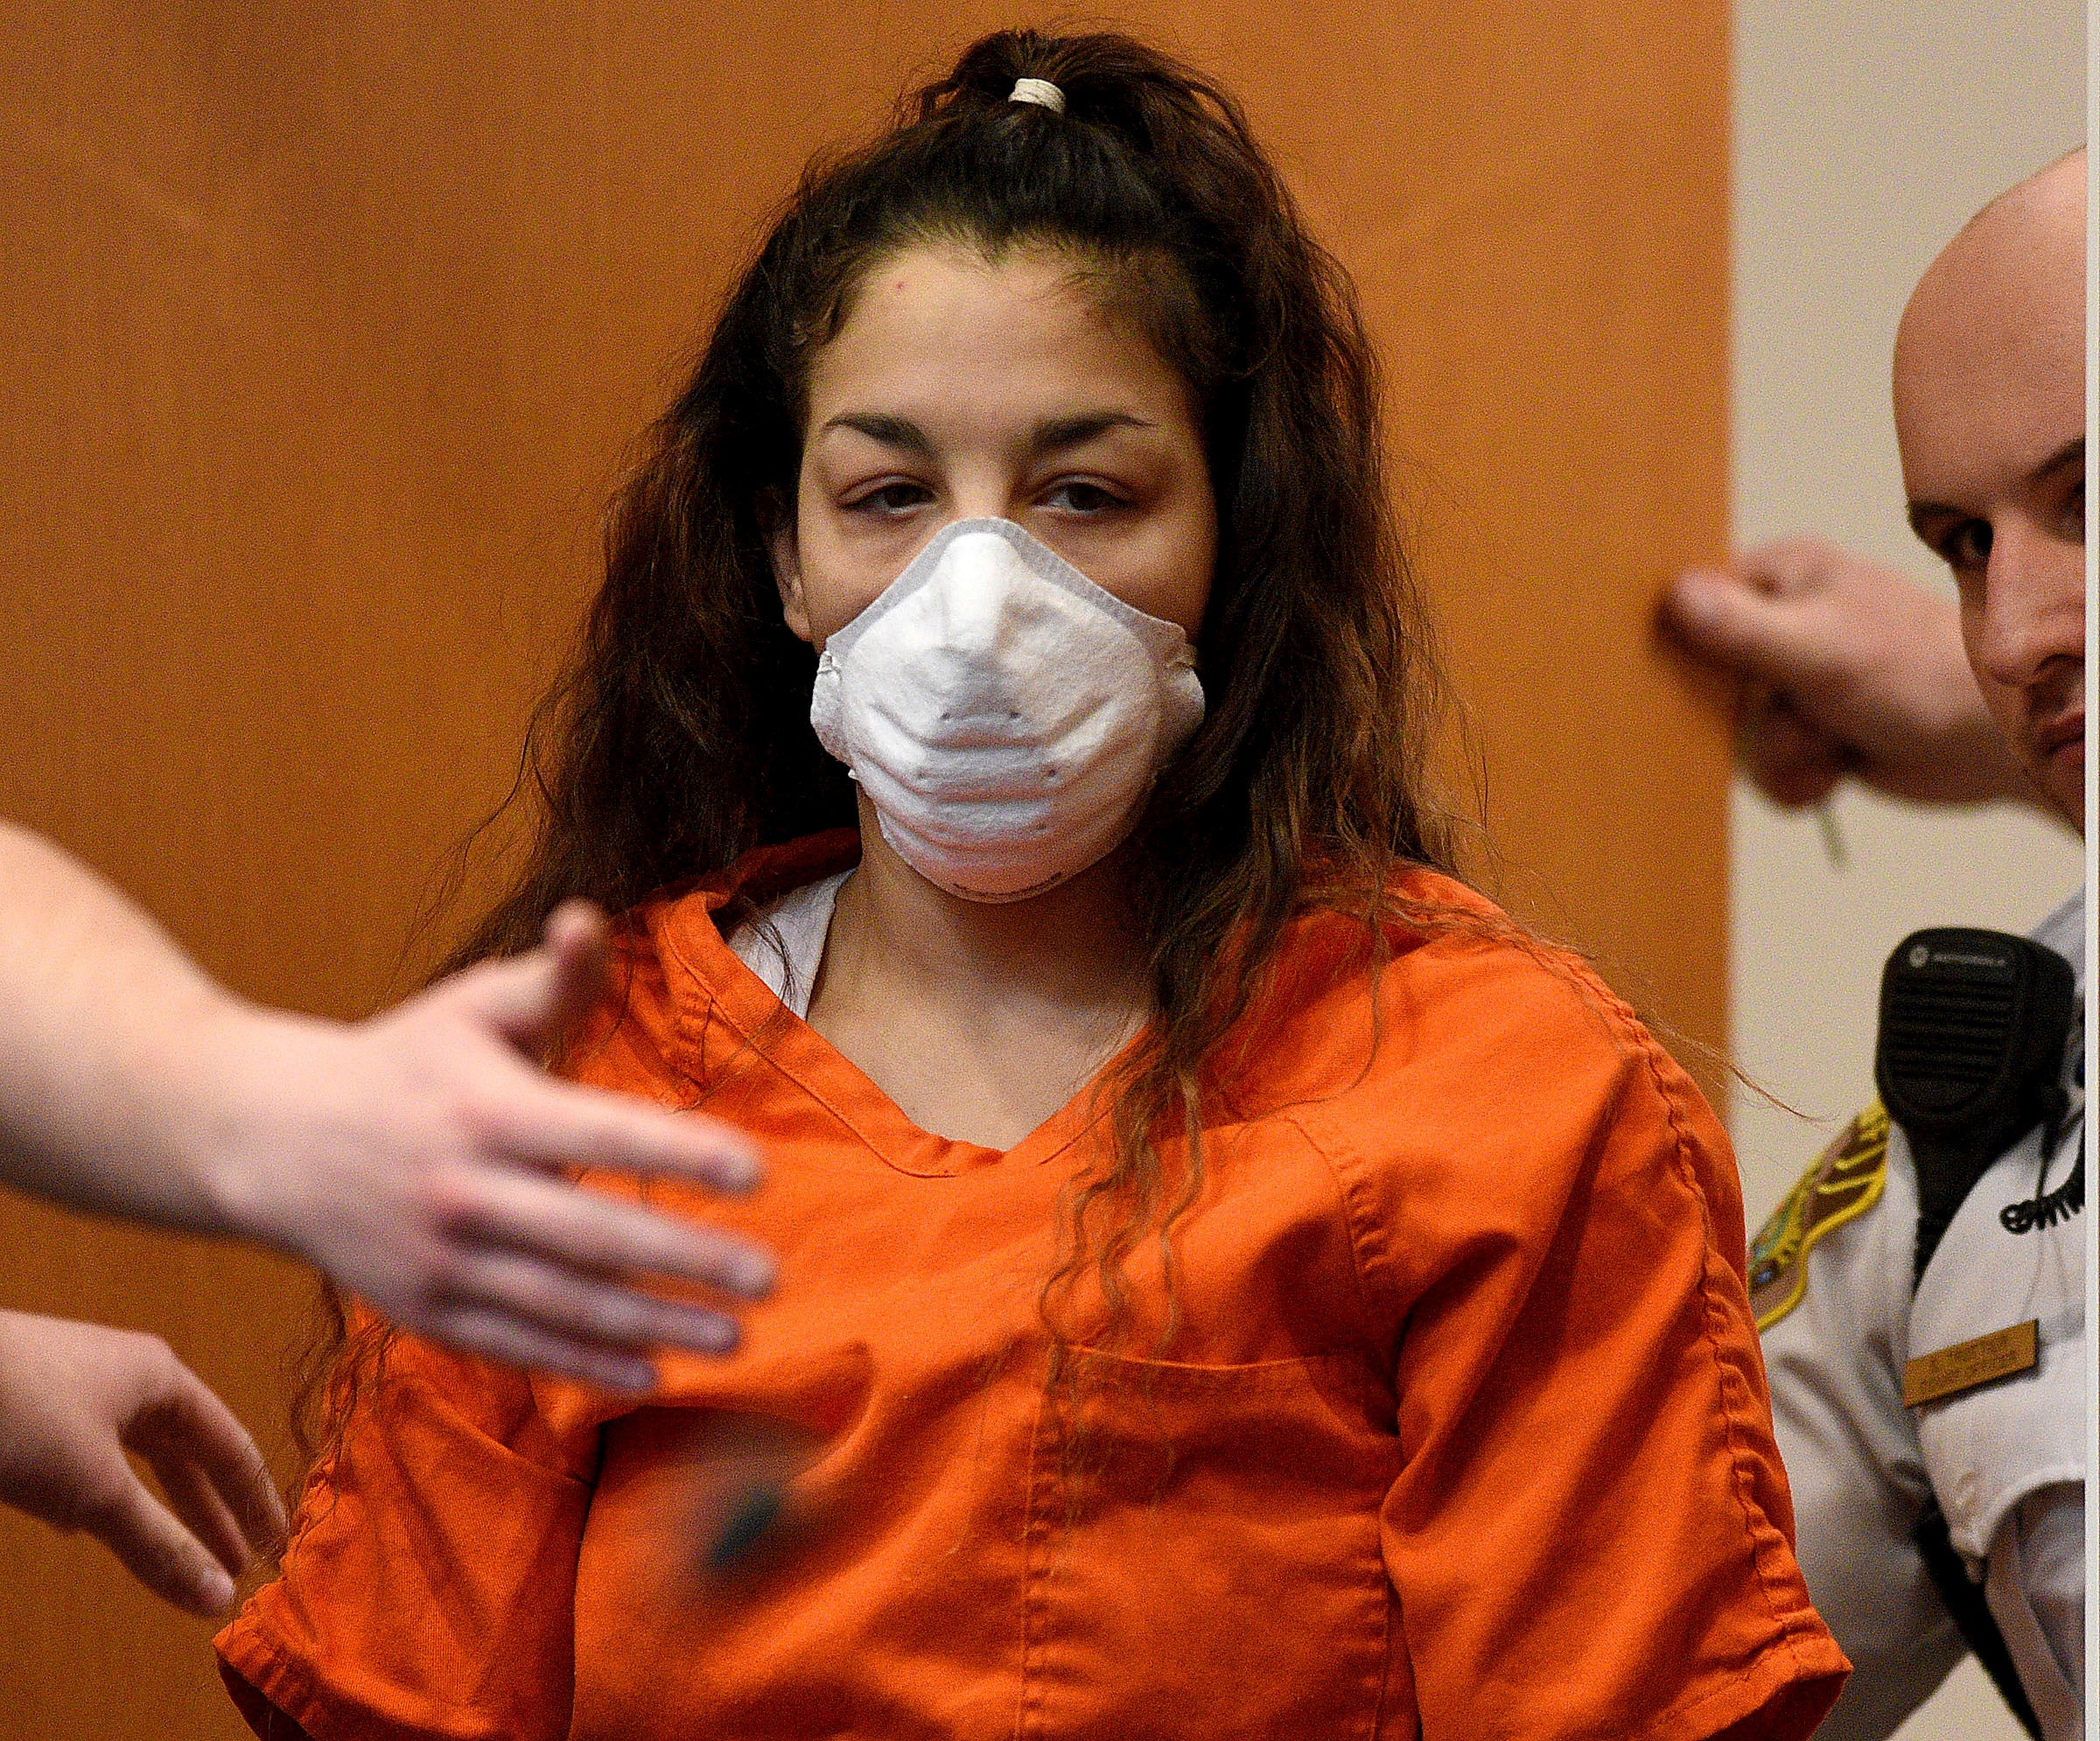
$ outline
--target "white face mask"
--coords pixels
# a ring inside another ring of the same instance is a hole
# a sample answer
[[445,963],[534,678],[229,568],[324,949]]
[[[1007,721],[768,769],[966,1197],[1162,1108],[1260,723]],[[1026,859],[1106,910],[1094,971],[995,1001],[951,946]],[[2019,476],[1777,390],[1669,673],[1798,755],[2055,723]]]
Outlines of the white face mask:
[[1144,614],[1103,590],[1020,527],[1003,519],[973,518],[945,526],[867,608],[830,638],[819,660],[810,719],[825,750],[846,764],[875,807],[883,836],[908,864],[942,889],[972,900],[1012,901],[1037,894],[1089,867],[1122,842],[1137,823],[1157,773],[1201,723],[1205,705],[1191,647],[1179,626]]

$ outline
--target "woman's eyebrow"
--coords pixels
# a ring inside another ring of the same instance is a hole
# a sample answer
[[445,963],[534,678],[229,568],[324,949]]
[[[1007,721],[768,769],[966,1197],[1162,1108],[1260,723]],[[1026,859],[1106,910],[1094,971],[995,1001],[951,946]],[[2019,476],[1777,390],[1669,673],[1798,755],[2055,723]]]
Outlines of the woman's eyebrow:
[[1032,458],[1082,444],[1115,428],[1151,429],[1153,423],[1124,411],[1101,411],[1046,420],[1036,424],[1029,436],[1028,451]]
[[[1040,421],[1030,431],[1025,446],[1032,458],[1075,446],[1116,428],[1152,429],[1154,423],[1123,410],[1085,413]],[[885,445],[928,459],[934,457],[934,444],[920,426],[908,418],[891,414],[873,412],[846,412],[826,420],[819,435],[838,429],[851,430]]]
[[929,460],[934,456],[934,444],[922,429],[910,419],[889,414],[868,412],[847,412],[828,419],[819,434],[836,429],[853,430],[878,443]]

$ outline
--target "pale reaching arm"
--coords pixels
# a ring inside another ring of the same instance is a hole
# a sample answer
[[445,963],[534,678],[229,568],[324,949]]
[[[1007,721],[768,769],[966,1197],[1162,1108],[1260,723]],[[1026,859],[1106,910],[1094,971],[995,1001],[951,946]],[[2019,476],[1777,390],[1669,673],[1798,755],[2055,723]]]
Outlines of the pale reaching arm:
[[145,913],[89,870],[36,836],[0,823],[0,1179],[64,1203],[180,1227],[240,1234],[306,1258],[400,1325],[466,1350],[630,1390],[653,1381],[647,1350],[662,1343],[723,1351],[738,1333],[726,1312],[662,1298],[635,1284],[642,1276],[702,1283],[740,1297],[762,1294],[773,1275],[767,1255],[742,1240],[576,1186],[561,1171],[570,1165],[677,1178],[736,1192],[752,1188],[758,1161],[743,1136],[717,1122],[550,1079],[537,1064],[541,1052],[598,998],[607,972],[604,919],[578,906],[554,914],[541,948],[470,969],[387,1013],[354,1025],[298,1017],[247,1004],[212,982]]
[[1956,609],[1899,573],[1819,539],[1803,536],[1748,549],[1725,570],[1693,571],[1680,577],[1662,600],[1663,624],[1691,653],[1740,680],[1744,686],[1740,749],[1746,773],[1774,802],[1790,808],[1822,801],[1847,774],[1894,796],[1928,801],[1970,802],[2007,798],[2038,801],[1985,710],[1965,655]]

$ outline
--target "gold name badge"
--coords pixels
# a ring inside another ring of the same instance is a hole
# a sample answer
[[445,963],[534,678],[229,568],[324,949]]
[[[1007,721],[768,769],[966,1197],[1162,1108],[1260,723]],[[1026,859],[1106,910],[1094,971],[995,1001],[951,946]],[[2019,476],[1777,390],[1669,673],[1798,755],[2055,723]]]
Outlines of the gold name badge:
[[2038,1319],[2031,1319],[1908,1361],[1903,1371],[1903,1405],[1911,1409],[2034,1367],[2038,1359]]

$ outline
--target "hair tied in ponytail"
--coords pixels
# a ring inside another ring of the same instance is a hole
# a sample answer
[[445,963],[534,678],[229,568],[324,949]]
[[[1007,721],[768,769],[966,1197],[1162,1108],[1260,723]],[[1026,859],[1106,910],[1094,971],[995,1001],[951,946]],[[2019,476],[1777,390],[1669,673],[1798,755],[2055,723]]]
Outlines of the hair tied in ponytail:
[[1053,81],[1038,78],[1022,77],[1017,79],[1009,97],[1010,101],[1039,105],[1061,115],[1067,108],[1063,91]]

